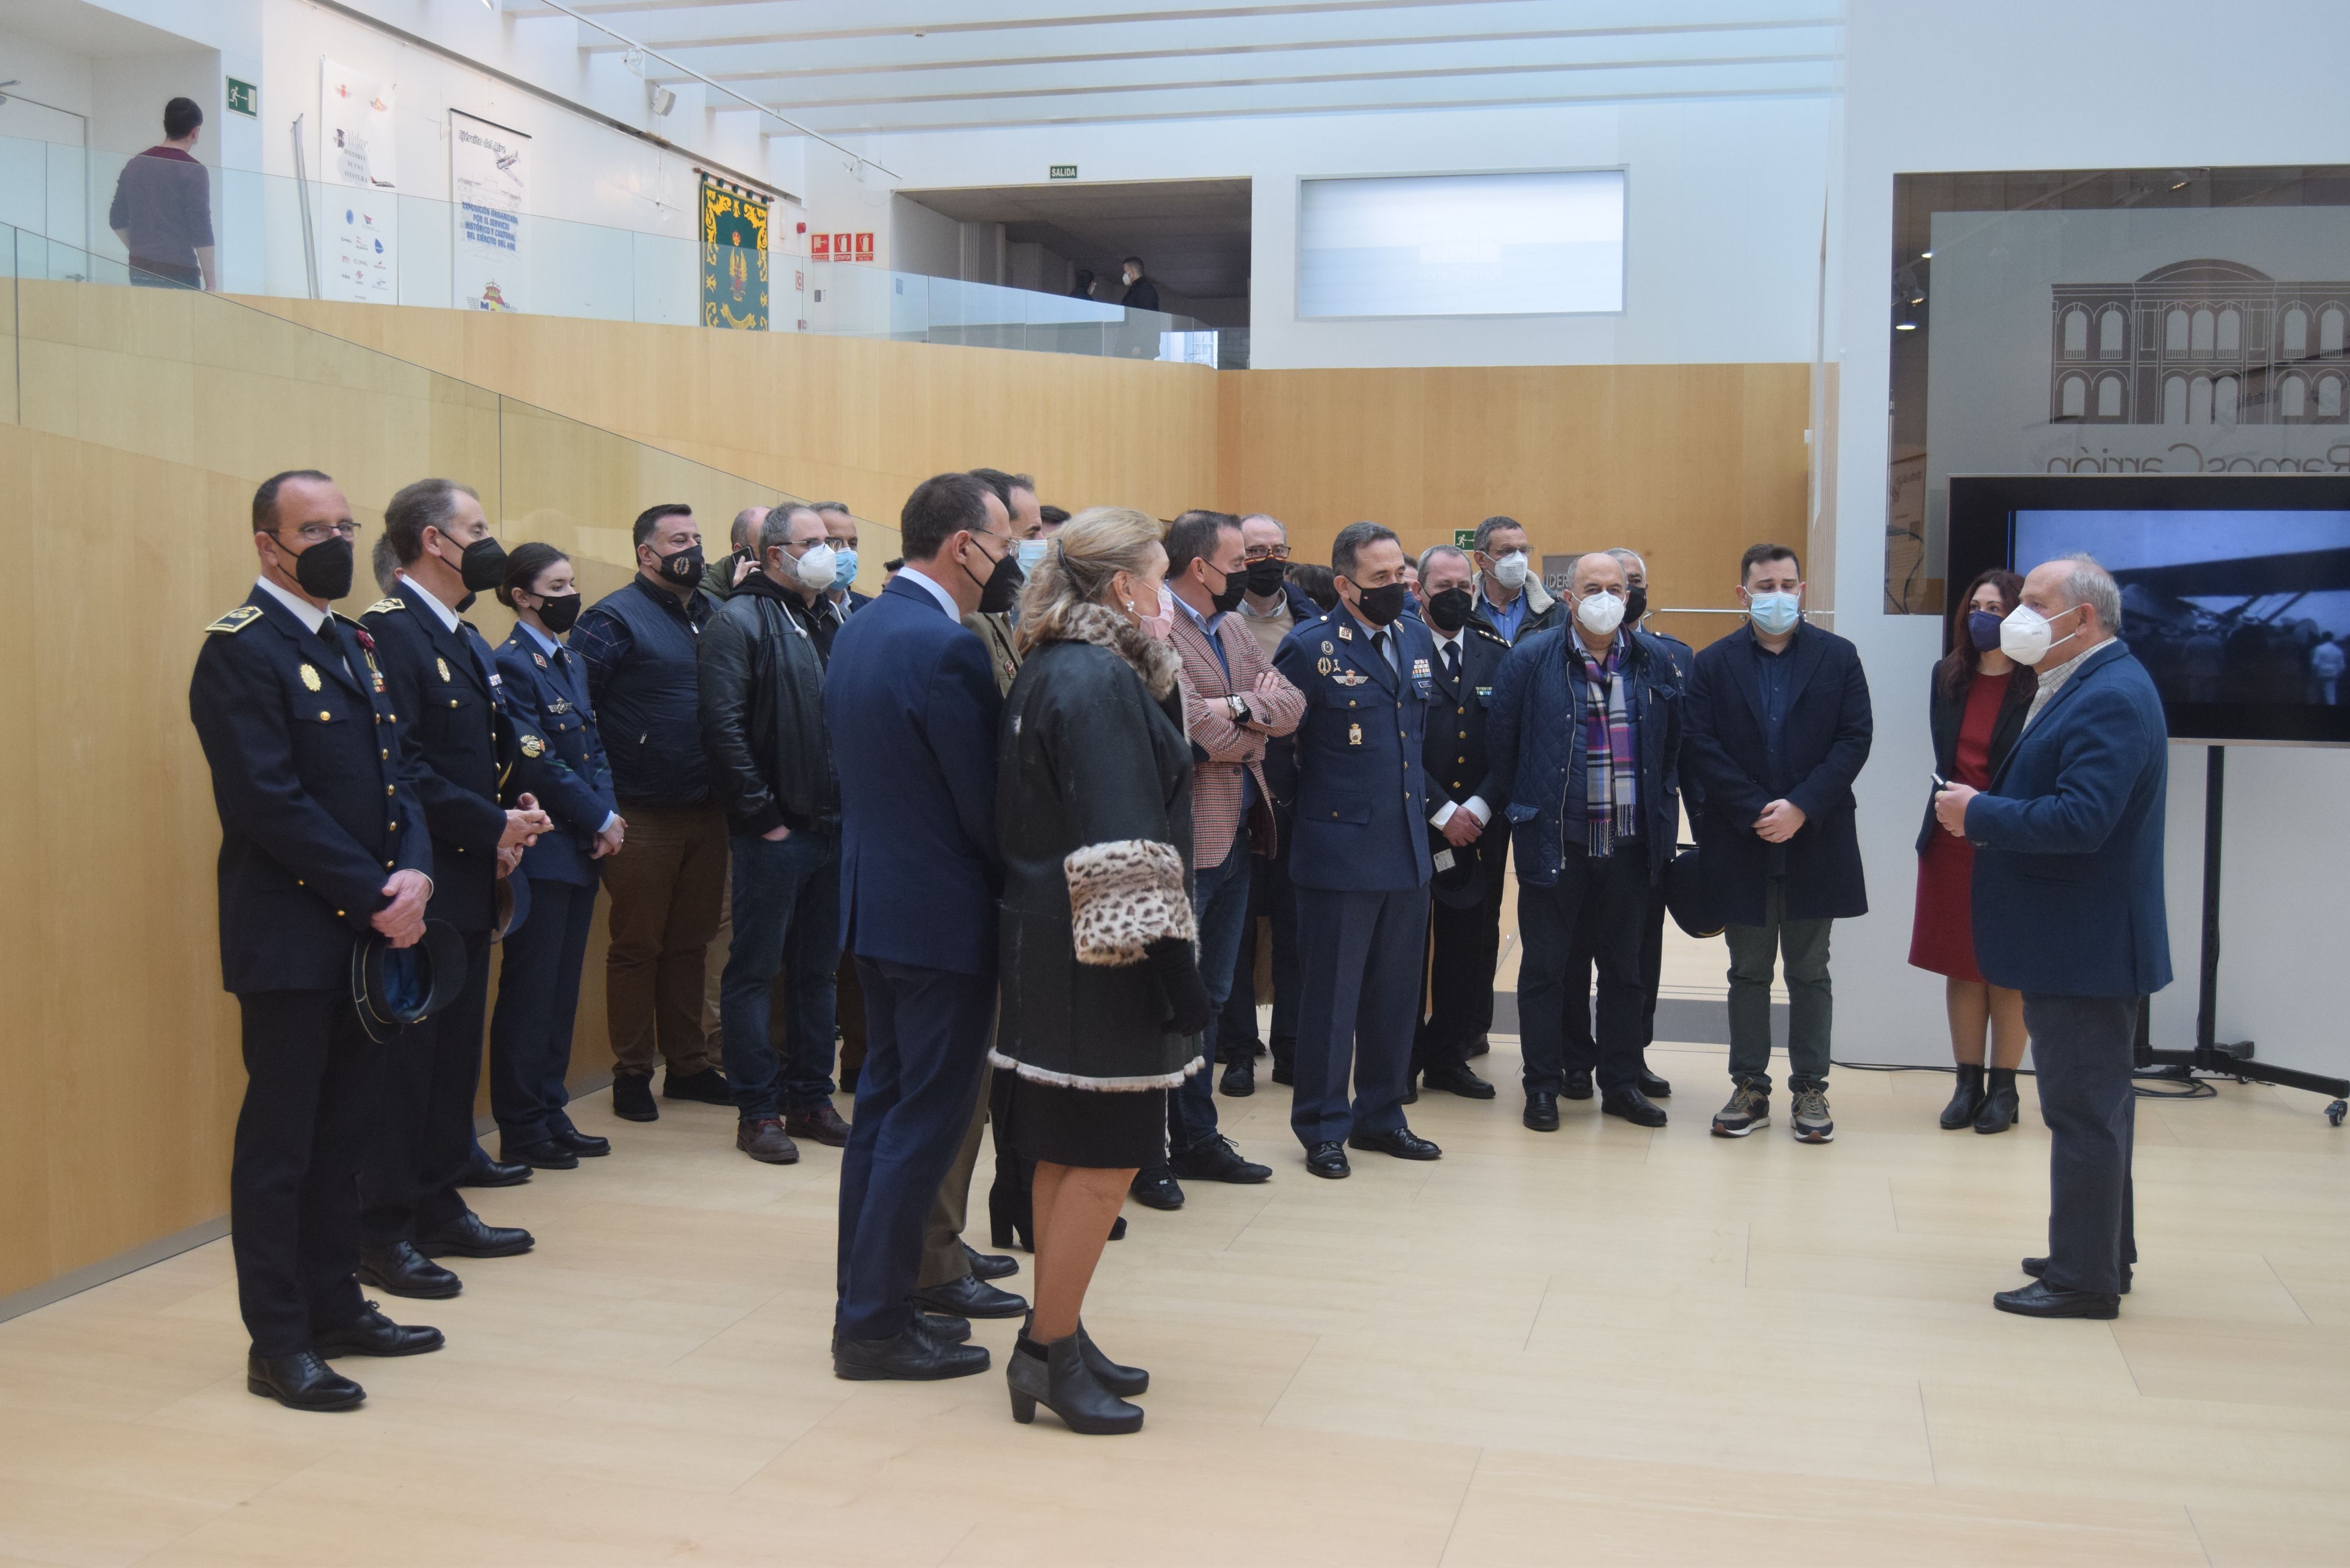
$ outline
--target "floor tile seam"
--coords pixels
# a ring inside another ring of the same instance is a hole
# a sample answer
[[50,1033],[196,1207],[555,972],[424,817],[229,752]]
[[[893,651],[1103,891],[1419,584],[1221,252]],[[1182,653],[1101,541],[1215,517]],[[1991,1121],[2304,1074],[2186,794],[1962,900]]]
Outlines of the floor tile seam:
[[1461,1491],[1447,1528],[1447,1533],[1435,1560],[1436,1568],[1443,1568],[1448,1558],[1470,1495],[1473,1490],[1477,1477],[1483,1465],[1486,1450],[1480,1445],[1461,1483]]

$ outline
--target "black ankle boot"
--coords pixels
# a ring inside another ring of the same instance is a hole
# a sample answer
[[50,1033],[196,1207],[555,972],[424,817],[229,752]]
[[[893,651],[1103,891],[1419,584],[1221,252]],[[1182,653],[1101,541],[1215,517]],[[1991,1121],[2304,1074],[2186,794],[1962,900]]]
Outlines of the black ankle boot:
[[1034,1253],[1032,1194],[1024,1189],[1014,1187],[1001,1166],[988,1197],[993,1245],[1005,1249],[1016,1244],[1021,1249]]
[[1973,1123],[1974,1130],[1981,1134],[2004,1133],[2014,1125],[2020,1115],[2020,1103],[2016,1082],[2016,1070],[1991,1068],[1989,1074],[1988,1090]]
[[[1131,1398],[1148,1391],[1150,1376],[1146,1369],[1123,1366],[1110,1360],[1098,1347],[1080,1321],[1076,1335],[1087,1367],[1109,1393],[1122,1398]],[[1018,1336],[1020,1343],[1037,1344],[1033,1337],[1033,1310],[1024,1321]]]
[[1960,1064],[1957,1068],[1957,1084],[1953,1096],[1940,1116],[1939,1125],[1943,1130],[1956,1130],[1972,1124],[1983,1106],[1985,1097],[1985,1069],[1981,1064]]
[[1140,1430],[1145,1412],[1109,1392],[1088,1368],[1079,1334],[1044,1345],[1023,1334],[1007,1362],[1007,1379],[1014,1418],[1021,1424],[1032,1423],[1039,1402],[1054,1412],[1074,1432],[1088,1435],[1118,1435]]

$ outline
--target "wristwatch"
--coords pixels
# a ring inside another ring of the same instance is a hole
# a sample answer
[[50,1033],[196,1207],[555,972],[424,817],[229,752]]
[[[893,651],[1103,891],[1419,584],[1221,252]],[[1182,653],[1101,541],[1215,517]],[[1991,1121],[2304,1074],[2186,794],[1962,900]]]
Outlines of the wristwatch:
[[1245,723],[1253,720],[1253,712],[1244,698],[1236,693],[1224,698],[1230,719],[1235,723]]

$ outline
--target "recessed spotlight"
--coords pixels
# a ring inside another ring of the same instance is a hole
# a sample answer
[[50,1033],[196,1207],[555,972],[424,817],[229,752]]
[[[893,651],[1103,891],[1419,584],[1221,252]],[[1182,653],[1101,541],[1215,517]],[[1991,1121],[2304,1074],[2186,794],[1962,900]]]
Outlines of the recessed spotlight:
[[1920,259],[1925,259],[1931,260],[1934,253],[1929,249],[1920,253]]
[[1894,328],[1897,331],[1908,332],[1916,330],[1916,323],[1908,321],[1896,322]]

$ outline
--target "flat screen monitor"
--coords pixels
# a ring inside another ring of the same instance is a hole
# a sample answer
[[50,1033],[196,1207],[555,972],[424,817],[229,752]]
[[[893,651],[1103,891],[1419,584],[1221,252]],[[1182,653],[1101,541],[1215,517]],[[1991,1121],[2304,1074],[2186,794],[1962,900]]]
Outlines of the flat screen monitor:
[[2173,739],[2215,742],[2350,745],[2350,474],[1953,476],[1950,482],[1950,551],[1945,605],[1982,570],[2004,566],[2018,572],[2077,551],[2091,554],[2110,571],[2122,589],[2123,638],[2156,681]]

